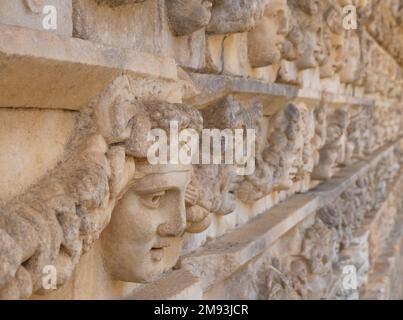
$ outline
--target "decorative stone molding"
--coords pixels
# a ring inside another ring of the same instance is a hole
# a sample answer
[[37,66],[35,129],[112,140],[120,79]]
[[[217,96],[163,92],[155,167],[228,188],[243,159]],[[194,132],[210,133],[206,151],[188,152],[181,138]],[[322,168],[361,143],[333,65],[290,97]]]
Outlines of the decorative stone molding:
[[[0,251],[0,299],[103,299],[107,298],[214,299],[378,299],[401,298],[402,208],[399,194],[402,184],[402,106],[403,92],[402,1],[298,0],[77,0],[71,1],[5,0],[0,3],[0,145],[3,151],[0,157]],[[244,151],[252,148],[248,160],[255,166],[252,173],[239,175],[240,163],[151,164],[147,156],[153,145],[153,128],[169,132],[172,120],[178,122],[178,130],[191,129],[200,135],[196,140],[202,147],[204,128],[223,134],[203,154],[219,150],[223,159],[230,151],[224,140],[240,130],[255,131],[251,148],[245,140],[237,145]],[[43,5],[56,5],[62,26],[55,31],[42,30]],[[343,6],[351,4],[358,8],[358,30],[347,30],[343,25]],[[43,288],[43,267],[53,265],[57,272],[56,291]],[[358,290],[346,289],[342,282],[347,267],[356,269]]]

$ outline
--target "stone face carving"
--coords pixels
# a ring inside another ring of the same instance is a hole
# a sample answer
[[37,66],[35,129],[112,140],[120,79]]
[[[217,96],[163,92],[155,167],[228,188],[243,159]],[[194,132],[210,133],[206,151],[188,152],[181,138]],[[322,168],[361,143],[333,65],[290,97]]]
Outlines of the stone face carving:
[[298,168],[301,168],[303,164],[302,156],[304,144],[302,133],[303,127],[303,121],[300,109],[297,105],[291,103],[274,115],[270,121],[269,130],[266,140],[259,143],[256,152],[256,169],[254,174],[250,176],[246,176],[237,190],[237,197],[247,203],[255,201],[269,194],[273,191],[287,190],[291,187],[298,174]]
[[362,72],[362,57],[360,40],[358,34],[353,30],[349,30],[351,31],[345,32],[345,38],[344,43],[345,43],[343,55],[343,66],[340,72],[340,79],[342,83],[347,83],[347,84],[356,82],[359,79],[360,75],[359,73]]
[[171,27],[175,34],[179,36],[190,34],[208,25],[211,18],[211,14],[212,0],[166,0],[165,2],[168,16]]
[[327,54],[327,59],[325,63],[320,67],[320,72],[321,78],[327,78],[332,77],[335,73],[339,71],[342,66],[343,53],[344,41],[344,30],[342,24],[343,19],[341,9],[336,2],[332,1],[325,5],[325,8],[323,17],[324,21],[323,32],[324,43]]
[[294,19],[294,25],[288,36],[288,40],[295,47],[296,57],[296,64],[299,70],[303,70],[313,68],[323,64],[326,58],[323,41],[323,30],[321,16],[320,18],[321,6],[320,1],[314,0],[293,1],[293,0],[288,2]]
[[315,110],[314,114],[315,122],[315,134],[313,140],[313,148],[314,146],[313,155],[314,166],[318,165],[320,159],[320,155],[319,151],[322,149],[326,142],[327,136],[327,122],[328,104],[327,99],[323,97],[319,105]]
[[349,116],[347,111],[339,109],[328,114],[327,121],[328,125],[327,126],[326,143],[320,151],[320,159],[319,163],[315,168],[312,175],[313,179],[326,180],[332,177],[335,167],[339,164],[343,163],[345,156],[345,142],[347,130],[349,123]]
[[[235,192],[238,182],[242,177],[236,175],[236,164],[213,164],[209,165],[195,165],[195,182],[191,185],[197,185],[196,190],[199,195],[199,206],[203,207],[212,213],[220,215],[225,215],[233,212],[235,208]],[[225,130],[233,132],[237,129],[248,129],[259,130],[259,123],[262,117],[262,107],[259,103],[245,108],[236,97],[229,96],[217,102],[214,106],[211,106],[201,111],[203,116],[204,126],[205,129],[214,129]],[[226,152],[223,146],[221,150],[223,160]]]
[[264,12],[265,0],[251,0],[247,1],[243,0],[213,0],[212,17],[210,22],[207,28],[207,32],[213,34],[217,34],[236,33],[248,31],[255,27],[262,17]]
[[285,41],[285,37],[288,33],[291,19],[290,12],[286,0],[269,0],[266,4],[263,17],[256,27],[248,33],[248,56],[252,67],[262,67],[279,62],[281,58],[281,53],[283,49],[283,45]]
[[308,271],[309,271],[307,284],[308,298],[311,299],[319,299],[328,295],[328,291],[332,281],[332,269],[331,256],[333,243],[332,245],[333,238],[332,233],[323,223],[320,219],[316,219],[314,225],[305,231],[301,252],[303,257],[307,259]]
[[6,298],[28,297],[33,292],[40,292],[42,268],[46,265],[55,264],[60,275],[58,286],[67,281],[83,253],[89,250],[94,241],[101,237],[104,263],[110,279],[135,282],[148,281],[174,265],[180,253],[180,237],[186,228],[185,191],[191,177],[191,166],[150,165],[145,161],[149,144],[147,131],[152,128],[168,129],[170,120],[178,121],[180,129],[188,128],[201,129],[201,115],[195,110],[185,106],[159,102],[137,102],[131,93],[130,78],[120,76],[88,109],[83,111],[78,125],[77,134],[72,141],[68,158],[46,177],[22,195],[1,207],[1,235],[5,240],[1,245],[1,256],[7,268],[0,272],[0,294]]

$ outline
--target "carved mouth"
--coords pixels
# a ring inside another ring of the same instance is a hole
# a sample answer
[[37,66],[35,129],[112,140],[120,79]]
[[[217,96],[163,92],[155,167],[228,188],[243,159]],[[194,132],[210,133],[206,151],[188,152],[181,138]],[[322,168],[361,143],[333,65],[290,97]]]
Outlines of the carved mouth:
[[151,248],[150,253],[152,260],[159,262],[163,259],[164,255],[164,248]]
[[167,241],[163,240],[159,240],[150,250],[150,254],[153,261],[159,262],[163,259],[164,255],[164,249],[170,246],[170,243]]

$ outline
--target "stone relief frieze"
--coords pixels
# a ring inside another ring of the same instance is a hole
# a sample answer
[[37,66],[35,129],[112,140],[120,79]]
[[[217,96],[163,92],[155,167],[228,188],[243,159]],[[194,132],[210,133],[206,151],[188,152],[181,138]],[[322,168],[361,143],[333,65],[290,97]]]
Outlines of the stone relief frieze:
[[[68,157],[47,176],[20,196],[1,207],[1,233],[2,239],[1,256],[7,268],[2,270],[0,277],[2,298],[27,298],[34,292],[41,293],[41,272],[45,265],[54,264],[59,271],[58,285],[63,285],[70,277],[82,254],[89,250],[94,242],[99,239],[102,248],[104,264],[111,279],[132,282],[149,281],[175,264],[180,252],[178,241],[186,227],[185,191],[191,179],[192,167],[184,165],[151,165],[146,161],[148,145],[147,135],[150,128],[168,128],[170,119],[178,121],[180,129],[189,128],[200,129],[202,124],[201,116],[197,111],[184,105],[172,104],[161,102],[142,102],[136,100],[131,92],[130,80],[125,76],[119,78],[90,106],[81,113],[76,135],[72,141]],[[120,257],[127,257],[124,264]]]

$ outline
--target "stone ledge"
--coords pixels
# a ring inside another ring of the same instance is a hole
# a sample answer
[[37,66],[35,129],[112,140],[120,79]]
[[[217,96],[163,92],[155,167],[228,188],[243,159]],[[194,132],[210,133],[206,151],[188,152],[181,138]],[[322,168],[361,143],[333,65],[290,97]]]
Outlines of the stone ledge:
[[0,107],[54,108],[59,109],[78,110],[89,104],[94,97],[108,84],[118,76],[123,73],[139,77],[148,77],[173,81],[177,81],[177,69],[175,61],[169,58],[159,57],[126,49],[121,49],[97,45],[91,42],[75,38],[64,37],[49,33],[26,28],[0,25],[0,64],[1,68],[0,79]]
[[189,101],[190,104],[202,108],[207,106],[224,97],[229,94],[238,94],[249,95],[254,98],[262,99],[268,106],[278,107],[292,100],[296,100],[308,102],[317,102],[321,100],[324,95],[328,102],[334,104],[364,105],[369,106],[374,106],[374,100],[363,97],[345,95],[323,92],[307,88],[301,89],[295,86],[277,83],[270,83],[259,80],[223,75],[216,75],[192,73],[190,76],[196,86],[201,93]]
[[[395,279],[398,283],[400,275],[403,270],[403,219],[402,212],[398,211],[394,220],[395,224],[390,233],[386,235],[386,240],[381,249],[380,253],[374,257],[369,274],[367,285],[363,289],[360,295],[362,300],[386,300],[399,298],[403,298],[403,284],[394,283]],[[379,219],[383,213],[387,210],[387,206],[391,196],[389,196],[382,204],[374,215],[374,216],[367,220],[364,227],[368,230],[376,229]],[[389,195],[393,195],[399,194],[401,185],[403,180],[403,177],[400,173],[395,180],[392,187],[388,191]],[[393,291],[397,285],[397,290]]]
[[136,290],[126,298],[129,300],[175,300],[197,299],[201,300],[203,293],[198,278],[193,275],[188,271],[184,270],[178,270],[172,272],[149,285],[145,285],[143,288]]
[[401,139],[384,147],[379,150],[366,160],[355,164],[351,167],[342,169],[334,178],[321,184],[315,189],[306,193],[293,196],[287,201],[276,206],[253,219],[245,225],[228,233],[220,238],[194,252],[182,257],[180,263],[180,267],[190,271],[200,278],[204,291],[217,282],[224,279],[233,273],[240,267],[265,250],[283,235],[319,209],[337,198],[361,176],[374,166],[387,154],[393,151]]

